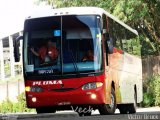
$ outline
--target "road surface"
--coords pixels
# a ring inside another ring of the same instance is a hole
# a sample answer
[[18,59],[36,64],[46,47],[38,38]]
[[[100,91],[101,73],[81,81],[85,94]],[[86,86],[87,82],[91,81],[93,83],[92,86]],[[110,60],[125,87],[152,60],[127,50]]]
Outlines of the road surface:
[[91,116],[87,116],[79,117],[77,113],[72,111],[62,111],[58,112],[55,114],[39,114],[33,113],[11,114],[1,114],[0,116],[0,120],[160,120],[160,109],[159,107],[156,107],[152,108],[140,108],[138,109],[136,114],[120,114],[118,110],[116,110],[116,114],[114,115],[99,115],[99,112],[97,110],[93,112]]

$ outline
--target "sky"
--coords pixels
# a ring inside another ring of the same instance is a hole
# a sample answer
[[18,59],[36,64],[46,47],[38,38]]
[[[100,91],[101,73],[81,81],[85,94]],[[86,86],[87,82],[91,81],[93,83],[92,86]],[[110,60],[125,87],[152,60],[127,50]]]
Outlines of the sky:
[[9,34],[15,33],[19,31],[23,30],[23,26],[25,18],[30,15],[34,12],[39,10],[51,8],[51,7],[46,5],[43,3],[39,5],[37,5],[35,4],[35,0],[0,0],[0,38],[7,36]]

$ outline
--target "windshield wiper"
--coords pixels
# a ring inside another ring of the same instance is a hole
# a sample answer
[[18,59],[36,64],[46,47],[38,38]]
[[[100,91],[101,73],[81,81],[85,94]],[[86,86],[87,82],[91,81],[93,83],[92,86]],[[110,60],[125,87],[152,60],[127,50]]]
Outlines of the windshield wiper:
[[74,67],[77,73],[78,76],[80,73],[75,59],[73,54],[72,50],[68,50],[71,52],[71,55]]

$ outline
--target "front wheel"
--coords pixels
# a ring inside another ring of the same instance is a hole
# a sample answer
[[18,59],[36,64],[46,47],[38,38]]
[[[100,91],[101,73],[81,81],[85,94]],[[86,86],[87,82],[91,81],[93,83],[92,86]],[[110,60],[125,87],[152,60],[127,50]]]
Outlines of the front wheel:
[[57,111],[53,108],[47,107],[39,107],[41,108],[36,108],[36,110],[37,114],[46,113],[55,113]]
[[116,109],[116,98],[114,89],[112,87],[111,94],[111,104],[104,104],[99,106],[99,111],[101,115],[114,114]]
[[78,113],[80,117],[85,116],[91,116],[91,112],[86,112],[88,113],[79,112],[81,113]]

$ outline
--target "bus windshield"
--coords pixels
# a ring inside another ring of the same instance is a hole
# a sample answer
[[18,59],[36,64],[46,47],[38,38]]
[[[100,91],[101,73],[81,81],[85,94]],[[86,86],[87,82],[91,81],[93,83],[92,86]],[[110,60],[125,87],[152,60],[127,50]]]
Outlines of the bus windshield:
[[72,15],[68,16],[58,16],[43,18],[31,19],[25,21],[24,36],[24,67],[25,73],[31,73],[35,75],[42,75],[47,74],[55,75],[70,74],[74,74],[90,72],[97,72],[101,71],[102,67],[102,55],[101,38],[100,21],[100,17],[95,15]]

